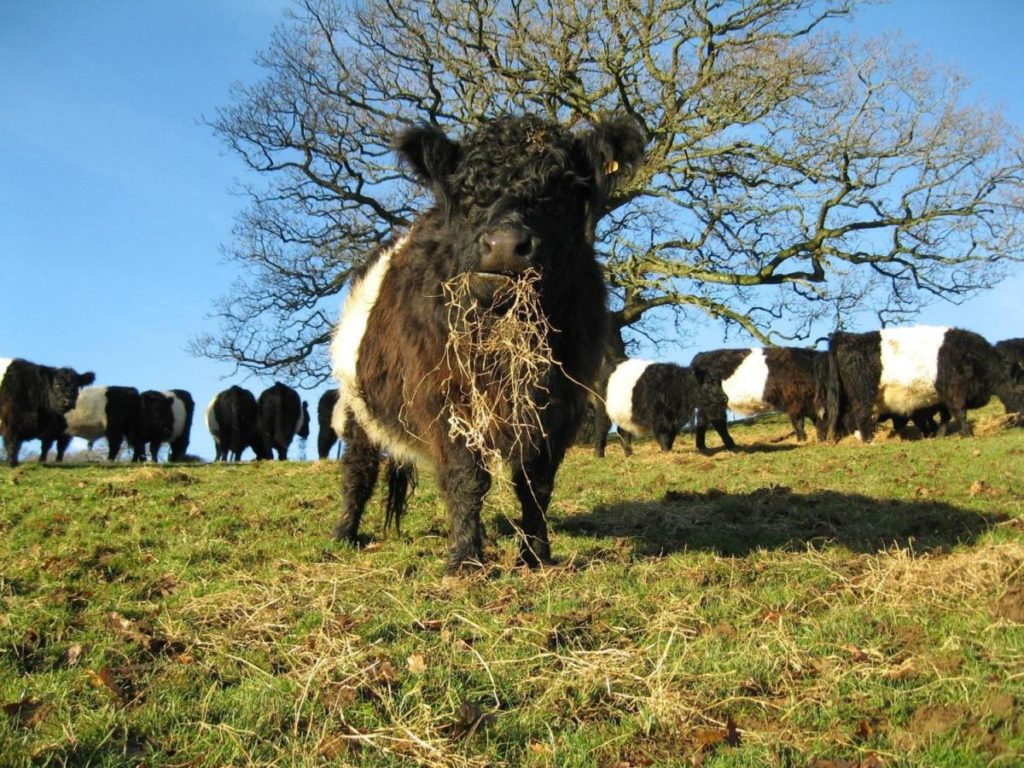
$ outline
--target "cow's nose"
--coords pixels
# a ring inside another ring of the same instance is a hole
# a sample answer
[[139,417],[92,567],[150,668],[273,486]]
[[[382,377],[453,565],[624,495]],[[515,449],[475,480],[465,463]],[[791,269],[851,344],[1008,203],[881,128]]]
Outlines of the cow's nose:
[[528,232],[512,229],[502,229],[485,234],[481,239],[481,258],[480,265],[481,271],[509,273],[521,272],[530,266],[534,251],[534,241]]

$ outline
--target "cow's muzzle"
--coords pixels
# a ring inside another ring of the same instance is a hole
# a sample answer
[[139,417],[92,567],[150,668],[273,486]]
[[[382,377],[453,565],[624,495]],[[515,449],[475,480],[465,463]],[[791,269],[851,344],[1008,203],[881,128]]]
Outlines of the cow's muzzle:
[[507,275],[515,275],[521,273],[532,265],[536,247],[536,240],[528,231],[518,228],[501,228],[485,233],[480,239],[479,272]]

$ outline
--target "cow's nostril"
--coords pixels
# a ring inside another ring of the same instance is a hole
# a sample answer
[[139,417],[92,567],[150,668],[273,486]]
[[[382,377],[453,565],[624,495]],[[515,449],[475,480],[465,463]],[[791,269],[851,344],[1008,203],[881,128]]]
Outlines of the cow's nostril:
[[505,272],[515,272],[523,270],[528,266],[534,250],[534,242],[532,237],[526,232],[514,230],[498,230],[485,234],[481,239],[481,267],[484,271]]

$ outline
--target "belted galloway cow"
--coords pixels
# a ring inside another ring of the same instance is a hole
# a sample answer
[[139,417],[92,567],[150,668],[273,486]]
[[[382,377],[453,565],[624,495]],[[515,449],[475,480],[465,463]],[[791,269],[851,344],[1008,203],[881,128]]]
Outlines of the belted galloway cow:
[[[333,536],[356,542],[361,517],[377,479],[382,449],[402,465],[421,464],[433,469],[449,514],[448,571],[480,565],[484,557],[481,509],[497,456],[509,467],[522,514],[518,562],[532,566],[551,559],[546,514],[558,468],[584,414],[587,390],[596,380],[607,330],[605,286],[593,246],[596,222],[603,216],[612,187],[629,177],[642,157],[644,140],[636,123],[626,118],[610,118],[578,131],[535,116],[505,116],[485,121],[455,140],[433,124],[404,130],[395,143],[398,155],[435,200],[405,232],[376,250],[353,276],[332,343],[333,371],[344,407],[335,410],[335,430],[346,441],[342,463],[343,508]],[[503,349],[498,329],[512,329],[530,342]]]

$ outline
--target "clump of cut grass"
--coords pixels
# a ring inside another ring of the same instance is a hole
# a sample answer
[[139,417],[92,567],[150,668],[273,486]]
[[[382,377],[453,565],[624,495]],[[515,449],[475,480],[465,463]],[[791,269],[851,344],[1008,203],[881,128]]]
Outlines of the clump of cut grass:
[[[549,341],[552,330],[540,302],[538,271],[530,269],[514,277],[495,276],[491,279],[499,282],[489,306],[485,307],[473,296],[470,288],[474,275],[465,273],[442,284],[450,329],[445,351],[445,364],[450,375],[444,386],[449,394],[448,425],[450,439],[461,439],[488,464],[518,455],[544,437],[542,418],[544,406],[538,404],[538,396],[547,390],[546,383],[551,367],[556,364]],[[511,446],[501,446],[502,436]]]
[[975,435],[982,437],[998,433],[1010,429],[1024,427],[1024,414],[1013,412],[1002,414],[979,419],[974,429]]

